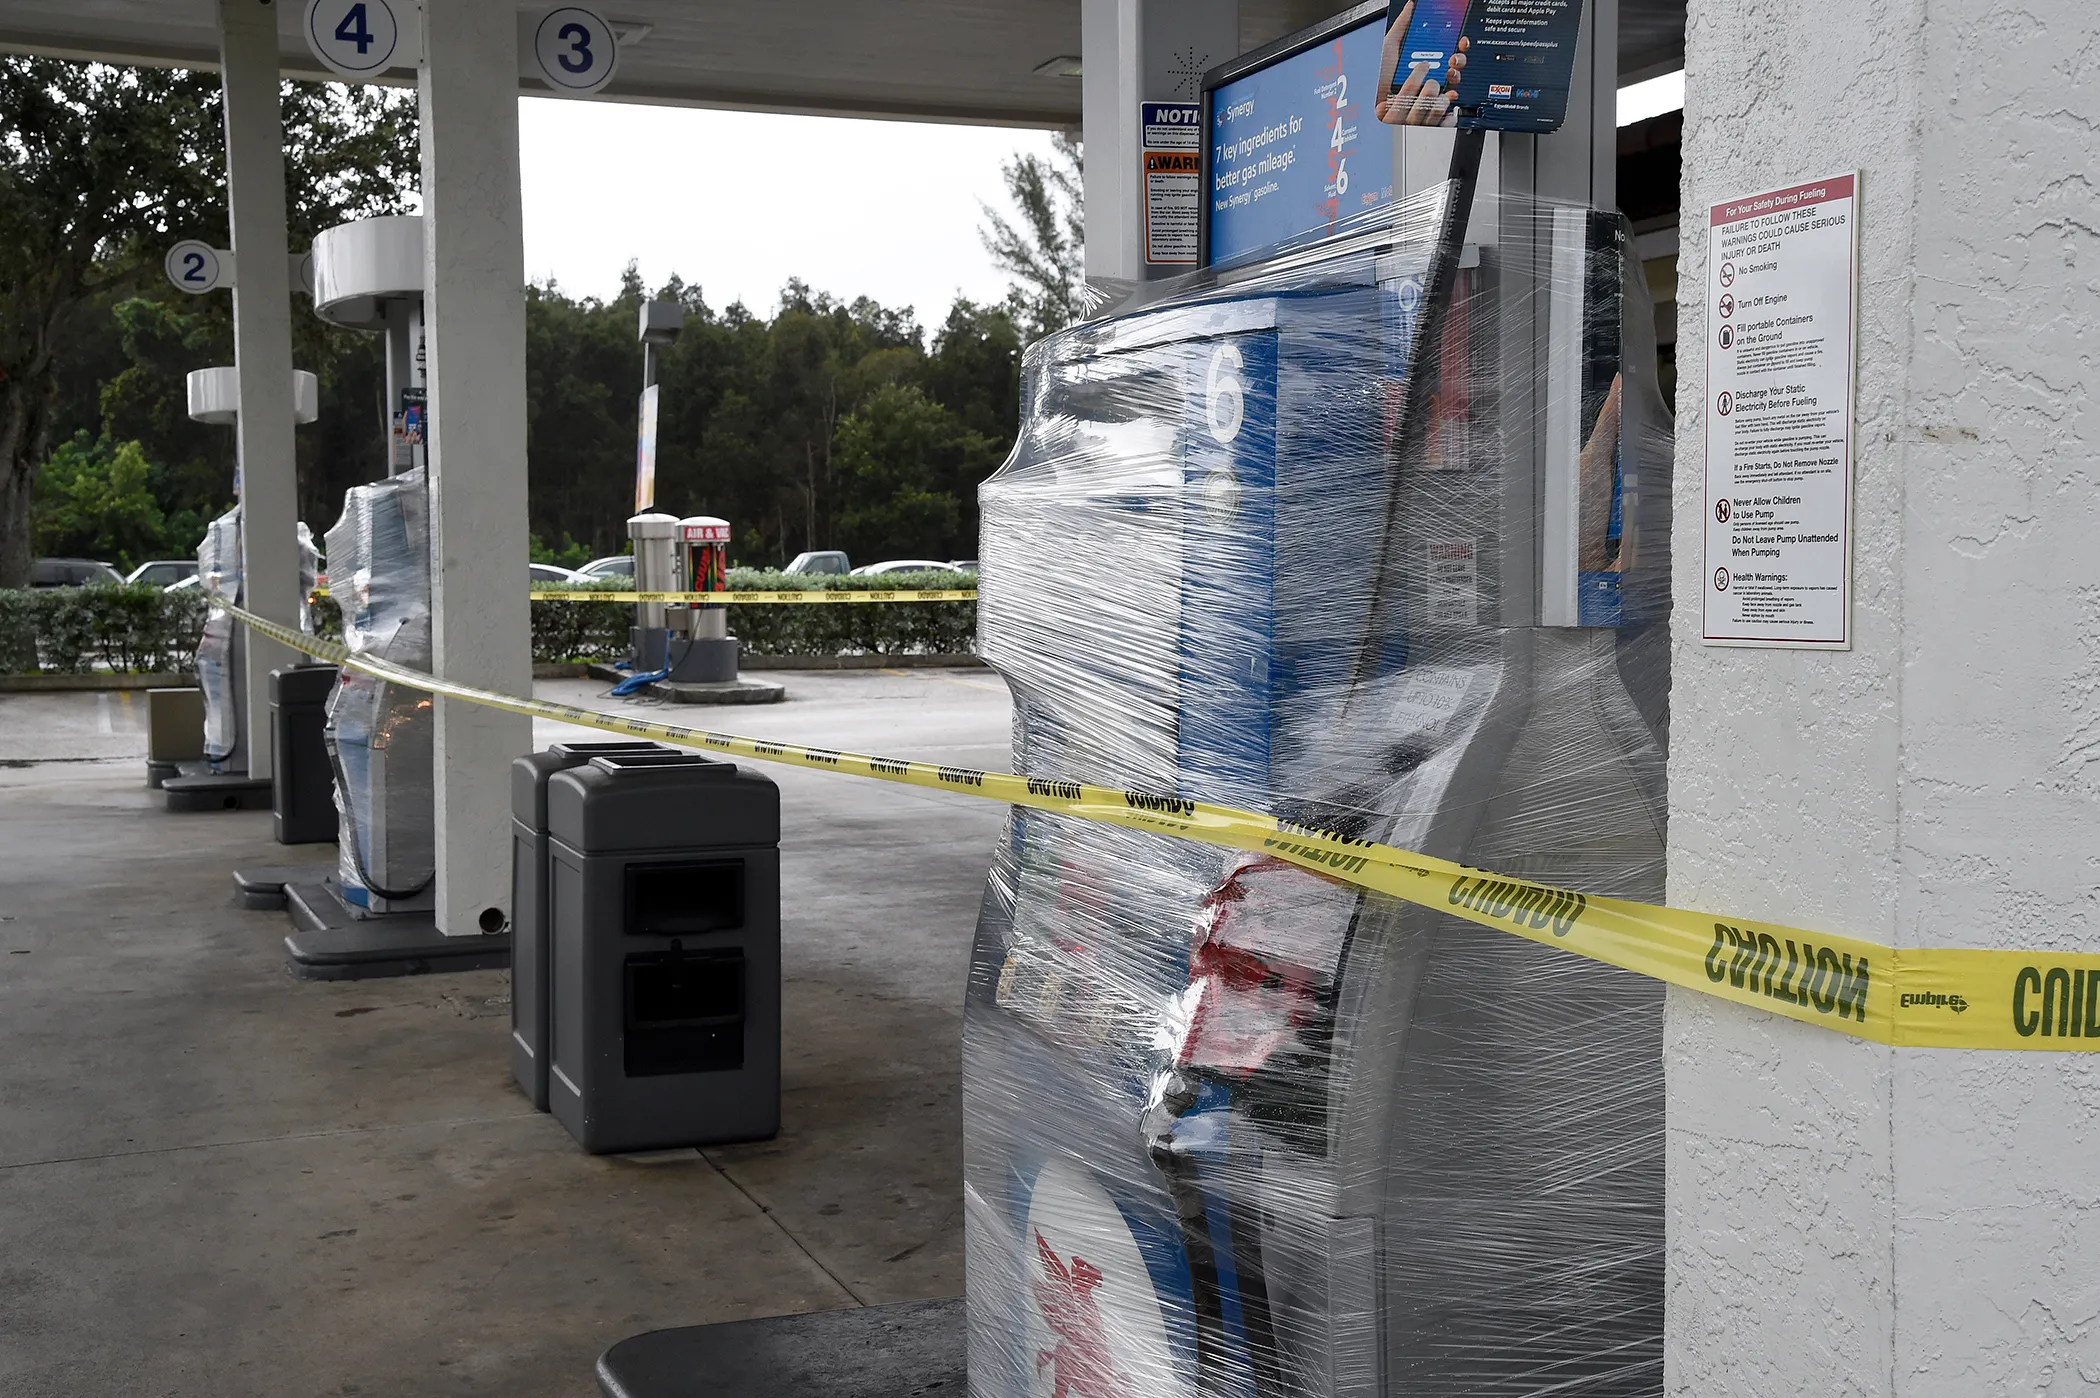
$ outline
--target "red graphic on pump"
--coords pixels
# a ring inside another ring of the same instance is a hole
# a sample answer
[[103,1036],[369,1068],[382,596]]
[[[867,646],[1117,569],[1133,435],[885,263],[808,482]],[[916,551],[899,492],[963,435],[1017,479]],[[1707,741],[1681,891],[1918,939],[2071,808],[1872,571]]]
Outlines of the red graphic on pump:
[[695,573],[690,590],[696,592],[715,592],[727,590],[724,550],[719,547],[703,547],[694,551]]
[[1035,1300],[1046,1325],[1058,1338],[1053,1348],[1037,1352],[1037,1373],[1054,1366],[1052,1398],[1135,1398],[1130,1379],[1117,1368],[1111,1355],[1095,1293],[1105,1277],[1101,1269],[1074,1253],[1068,1265],[1038,1230],[1034,1240],[1048,1280],[1034,1283]]
[[1192,930],[1186,1027],[1177,1052],[1177,1065],[1245,1077],[1267,1066],[1280,1052],[1302,1047],[1301,1032],[1319,1014],[1321,994],[1338,972],[1343,939],[1355,902],[1354,895],[1295,866],[1266,856],[1245,855],[1204,901]]

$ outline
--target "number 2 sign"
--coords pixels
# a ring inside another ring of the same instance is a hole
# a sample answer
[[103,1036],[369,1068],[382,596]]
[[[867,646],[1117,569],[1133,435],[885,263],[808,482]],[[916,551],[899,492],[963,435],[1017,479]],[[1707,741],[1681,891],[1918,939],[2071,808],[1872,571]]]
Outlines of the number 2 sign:
[[198,240],[184,240],[172,246],[164,257],[164,272],[171,284],[180,290],[195,294],[202,294],[232,283],[230,255]]
[[584,95],[599,91],[614,78],[618,57],[616,37],[606,19],[589,9],[571,6],[553,9],[537,25],[534,35],[534,56],[539,76],[559,94]]
[[410,55],[401,52],[402,29],[391,0],[308,0],[306,11],[306,32],[309,48],[318,60],[335,72],[351,78],[369,77],[393,65],[410,61]]

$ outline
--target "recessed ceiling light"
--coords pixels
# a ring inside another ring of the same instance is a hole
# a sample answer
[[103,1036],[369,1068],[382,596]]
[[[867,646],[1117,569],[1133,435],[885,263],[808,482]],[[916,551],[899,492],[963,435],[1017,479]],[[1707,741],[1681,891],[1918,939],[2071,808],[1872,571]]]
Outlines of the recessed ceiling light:
[[1032,70],[1035,76],[1054,78],[1077,78],[1081,76],[1081,59],[1077,56],[1063,55],[1049,59]]

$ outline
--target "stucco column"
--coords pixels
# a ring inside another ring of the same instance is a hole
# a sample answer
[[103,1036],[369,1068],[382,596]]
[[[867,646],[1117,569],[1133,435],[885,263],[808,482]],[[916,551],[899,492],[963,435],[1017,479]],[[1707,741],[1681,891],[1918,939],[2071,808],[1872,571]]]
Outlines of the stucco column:
[[[2018,10],[1926,0],[1691,0],[1684,157],[1669,866],[1671,902],[1910,945],[2100,950],[2100,604],[2092,542],[2100,528],[2093,322],[2100,277],[2091,166],[2100,113],[2100,13],[2078,0],[2045,0]],[[1673,1394],[2025,1395],[2085,1391],[2100,1378],[2100,1172],[2093,1169],[2100,1059],[2070,1054],[1888,1049],[1673,990],[1666,1039],[1669,1109],[1667,1390]],[[1705,365],[1718,322],[1707,300],[1708,207],[1718,200],[1857,169],[1861,178],[1853,648],[1846,652],[1711,649],[1700,643]]]
[[[246,606],[286,626],[298,626],[299,572],[286,201],[279,89],[277,7],[254,0],[219,0],[219,14],[231,240],[237,274],[232,309],[240,409],[235,426],[241,484],[243,579]],[[290,651],[251,633],[246,638],[240,721],[249,775],[260,779],[272,774],[272,753],[267,725],[269,672],[298,660]]]
[[1141,101],[1198,102],[1202,73],[1239,53],[1239,0],[1081,0],[1084,187],[1086,218],[1085,272],[1089,279],[1141,280],[1191,270],[1180,266],[1147,267],[1143,254],[1144,221],[1140,111]]
[[[528,563],[524,272],[519,162],[517,21],[511,8],[464,0],[427,0],[425,60],[419,74],[425,233],[434,669],[443,678],[513,694],[529,694],[531,682]],[[531,722],[525,717],[439,699],[435,742],[437,925],[446,935],[475,935],[507,926],[510,898],[509,763],[531,748]]]

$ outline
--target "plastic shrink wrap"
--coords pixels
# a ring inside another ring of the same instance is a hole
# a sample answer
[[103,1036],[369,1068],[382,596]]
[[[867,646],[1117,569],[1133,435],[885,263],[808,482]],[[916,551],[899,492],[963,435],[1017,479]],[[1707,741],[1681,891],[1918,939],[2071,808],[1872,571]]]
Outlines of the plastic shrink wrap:
[[[345,667],[329,702],[326,738],[335,773],[335,796],[340,822],[338,885],[352,912],[385,913],[432,907],[435,867],[432,747],[434,719],[431,696]],[[326,536],[331,593],[341,607],[344,644],[352,651],[425,672],[431,669],[431,623],[425,474],[420,468],[345,492],[344,514]]]
[[[1036,344],[1028,354],[1015,453],[982,490],[981,650],[1013,690],[1018,771],[1126,787],[1133,803],[1210,799],[1588,892],[1661,898],[1667,682],[1669,418],[1655,386],[1652,314],[1617,215],[1511,198],[1475,208],[1450,300],[1407,373],[1443,191],[1384,211],[1377,223],[1247,269],[1195,274]],[[966,1223],[972,1391],[983,1398],[1658,1393],[1662,1382],[1661,986],[1622,972],[1290,867],[1165,837],[1017,809],[989,876],[974,950],[965,1032]]]
[[[204,757],[212,770],[223,770],[232,764],[240,749],[239,713],[236,687],[243,682],[240,657],[243,651],[242,631],[229,612],[215,606],[208,611],[197,651],[196,668],[205,711]],[[238,603],[242,601],[241,511],[238,504],[211,522],[198,548],[199,582],[209,595]]]
[[296,536],[300,562],[300,582],[298,627],[303,633],[314,634],[314,622],[311,605],[314,594],[322,579],[322,560],[311,529],[304,520],[297,524]]

